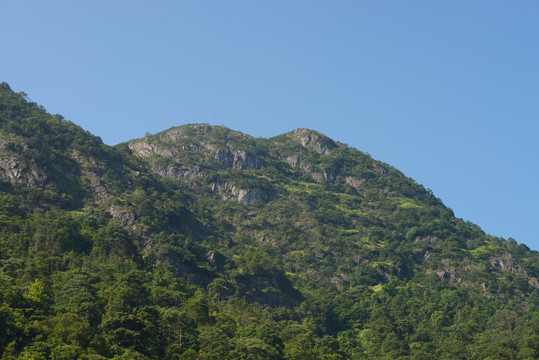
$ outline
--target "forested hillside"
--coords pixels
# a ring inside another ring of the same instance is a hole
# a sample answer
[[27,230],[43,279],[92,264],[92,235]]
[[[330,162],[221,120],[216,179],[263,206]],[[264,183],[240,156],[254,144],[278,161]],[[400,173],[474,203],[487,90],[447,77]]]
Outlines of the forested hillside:
[[58,115],[52,115],[4,83],[0,87],[0,359],[490,359],[539,359],[539,254],[520,243],[487,235],[475,224],[458,219],[433,193],[387,164],[373,159],[367,154],[308,129],[300,129],[272,138],[255,138],[223,127],[201,124],[181,126],[115,146],[106,146],[100,139]]

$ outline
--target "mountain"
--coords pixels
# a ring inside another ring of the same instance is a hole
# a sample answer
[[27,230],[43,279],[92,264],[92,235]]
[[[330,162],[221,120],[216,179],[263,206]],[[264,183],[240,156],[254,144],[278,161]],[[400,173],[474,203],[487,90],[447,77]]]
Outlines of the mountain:
[[256,138],[222,127],[205,124],[185,125],[114,146],[106,146],[100,139],[58,115],[51,115],[3,82],[0,86],[0,351],[3,359],[492,359],[539,359],[539,254],[522,244],[485,234],[478,226],[458,218],[431,192],[391,166],[311,129],[300,129],[272,138]]

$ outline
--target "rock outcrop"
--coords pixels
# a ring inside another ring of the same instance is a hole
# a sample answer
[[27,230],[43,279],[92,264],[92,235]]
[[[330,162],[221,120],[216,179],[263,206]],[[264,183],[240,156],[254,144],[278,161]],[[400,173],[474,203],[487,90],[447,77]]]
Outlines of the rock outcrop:
[[107,210],[112,217],[112,218],[116,220],[123,226],[127,226],[133,229],[135,231],[136,227],[135,223],[136,217],[134,213],[123,209],[116,205],[111,205]]
[[25,184],[31,186],[36,186],[44,184],[47,180],[47,176],[35,169],[29,168],[25,166],[21,163],[20,159],[16,157],[11,157],[9,158],[0,159],[0,177],[10,182],[21,182]]
[[162,149],[155,145],[144,141],[140,141],[129,145],[130,149],[137,155],[141,157],[147,157],[156,154],[161,155],[165,157],[173,157],[177,155],[178,151],[173,148]]
[[210,157],[211,155],[212,162],[215,168],[220,170],[232,168],[240,170],[256,170],[260,168],[260,163],[258,157],[247,153],[246,151],[240,150],[235,150],[228,148],[230,149],[212,151]]
[[498,268],[505,271],[508,271],[527,280],[529,284],[535,287],[535,288],[539,288],[539,282],[536,278],[529,275],[518,263],[514,256],[509,253],[506,253],[501,256],[496,258],[492,258],[490,261],[493,268]]
[[[130,149],[137,155],[144,158],[156,155],[169,159],[172,164],[167,166],[152,164],[152,169],[162,176],[177,178],[188,178],[202,175],[204,166],[199,166],[205,163],[207,167],[219,170],[233,169],[242,170],[256,170],[260,169],[260,161],[258,157],[246,151],[234,149],[230,147],[224,149],[216,148],[214,145],[206,143],[181,145],[160,146],[143,140],[129,144]],[[192,166],[185,163],[185,156],[190,153],[196,153],[197,158],[201,156],[207,161],[199,161],[200,165]],[[184,139],[180,129],[173,129],[162,137],[169,141]]]
[[202,175],[202,169],[198,166],[194,166],[190,167],[167,167],[160,169],[155,170],[159,175],[172,178],[188,178]]
[[227,200],[234,200],[243,203],[249,204],[253,203],[257,201],[265,201],[269,200],[269,194],[264,191],[256,189],[242,189],[226,181],[224,182],[218,181],[211,184],[211,190],[214,192],[219,193],[222,199]]
[[293,137],[299,140],[303,147],[312,149],[318,153],[323,155],[330,154],[331,150],[341,146],[326,136],[309,129],[304,128],[300,128],[293,132]]

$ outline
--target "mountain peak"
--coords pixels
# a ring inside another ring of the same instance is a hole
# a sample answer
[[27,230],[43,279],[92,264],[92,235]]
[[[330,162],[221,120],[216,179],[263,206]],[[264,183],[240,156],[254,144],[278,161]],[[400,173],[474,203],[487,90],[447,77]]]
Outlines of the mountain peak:
[[210,143],[216,146],[223,145],[236,138],[251,138],[251,136],[242,133],[223,126],[215,125],[204,123],[198,123],[194,124],[187,124],[173,127],[159,133],[145,137],[144,139],[138,139],[130,141],[130,143],[137,142],[142,140],[157,141],[161,143],[171,144],[186,143],[193,143],[197,142],[202,143]]
[[328,154],[334,149],[343,146],[327,136],[317,131],[311,129],[305,128],[299,128],[295,130],[284,135],[290,138],[299,141],[303,147],[312,149],[318,153],[324,155]]

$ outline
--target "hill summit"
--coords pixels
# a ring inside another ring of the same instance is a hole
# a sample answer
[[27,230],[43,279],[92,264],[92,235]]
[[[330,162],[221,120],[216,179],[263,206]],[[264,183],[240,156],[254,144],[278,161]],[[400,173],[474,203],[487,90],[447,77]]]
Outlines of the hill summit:
[[206,124],[184,125],[115,146],[106,146],[100,139],[58,115],[52,115],[4,83],[0,85],[0,351],[2,359],[508,359],[539,359],[539,254],[522,244],[485,234],[478,226],[458,218],[432,193],[391,166],[311,129],[299,129],[271,138],[257,138],[223,127]]

